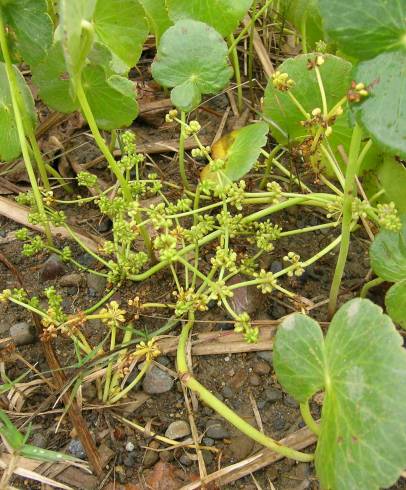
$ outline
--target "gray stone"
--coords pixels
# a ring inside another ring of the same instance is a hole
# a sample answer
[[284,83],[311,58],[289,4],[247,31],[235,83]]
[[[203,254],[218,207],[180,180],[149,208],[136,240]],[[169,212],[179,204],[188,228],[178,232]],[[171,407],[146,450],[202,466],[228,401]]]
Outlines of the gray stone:
[[206,446],[213,446],[215,442],[214,439],[213,439],[209,437],[204,437],[202,440],[203,444]]
[[210,465],[213,461],[214,458],[212,453],[208,451],[203,451],[203,458],[206,465]]
[[34,343],[36,338],[35,335],[35,331],[34,327],[25,322],[19,322],[10,327],[10,331],[9,333],[13,340],[16,345],[19,346],[26,345]]
[[48,439],[46,435],[41,432],[37,432],[33,434],[30,444],[31,443],[33,446],[44,449],[47,447]]
[[298,402],[295,399],[288,395],[287,394],[284,398],[284,404],[289,407],[294,408],[298,408],[299,406]]
[[209,420],[206,426],[206,436],[213,439],[217,440],[227,438],[229,437],[229,432],[222,422],[215,420]]
[[281,415],[277,415],[274,419],[272,425],[273,429],[277,431],[280,431],[284,429],[286,424],[286,422],[283,416]]
[[124,466],[128,467],[132,467],[135,466],[137,458],[136,453],[132,452],[127,454],[126,455],[123,459],[123,462]]
[[88,288],[96,292],[95,293],[100,295],[104,292],[106,285],[106,279],[105,277],[89,273],[87,276],[87,284]]
[[182,454],[179,460],[182,465],[187,466],[191,466],[193,462],[187,454]]
[[234,394],[232,389],[227,385],[223,387],[222,391],[222,395],[226,398],[232,398]]
[[176,420],[169,425],[165,433],[165,437],[175,440],[181,439],[185,437],[191,433],[191,430],[189,425],[186,421],[180,420]]
[[272,366],[273,362],[273,353],[270,349],[269,351],[261,351],[257,353],[257,357],[265,361],[271,366]]
[[145,376],[143,382],[143,390],[148,394],[157,394],[164,393],[168,391],[173,387],[174,381],[172,377],[168,374],[154,365],[148,371]]
[[82,278],[81,274],[75,273],[71,273],[73,274],[67,274],[61,277],[59,281],[60,286],[65,287],[70,287],[79,288],[81,285],[83,281],[83,276]]
[[157,363],[161,364],[166,367],[168,367],[171,363],[170,359],[166,356],[159,356],[156,360]]
[[80,459],[84,459],[86,458],[86,454],[81,442],[77,439],[72,439],[69,443],[67,448],[68,452],[72,454],[75,458],[76,457]]
[[268,388],[264,390],[264,397],[267,402],[271,402],[272,403],[278,401],[282,399],[282,391],[278,390],[279,389]]
[[45,261],[40,272],[41,280],[44,281],[52,280],[63,275],[65,272],[65,265],[57,254],[51,254],[49,258]]

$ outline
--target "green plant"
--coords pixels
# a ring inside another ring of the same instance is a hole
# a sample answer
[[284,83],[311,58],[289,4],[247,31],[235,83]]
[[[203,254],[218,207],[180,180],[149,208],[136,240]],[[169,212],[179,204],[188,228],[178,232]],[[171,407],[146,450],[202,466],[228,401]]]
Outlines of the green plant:
[[[402,227],[400,231],[387,229],[380,231],[371,245],[370,250],[370,255],[371,265],[374,272],[378,277],[365,285],[360,295],[365,297],[370,288],[378,285],[385,281],[394,283],[386,294],[385,302],[388,313],[394,321],[398,323],[402,328],[406,328],[406,222],[406,216],[402,216]],[[387,208],[387,205],[382,205],[383,210]]]
[[[334,317],[325,340],[317,323],[301,315],[287,318],[278,332],[275,349],[275,365],[280,382],[300,402],[304,421],[320,436],[315,456],[282,446],[250,425],[219,400],[191,375],[187,361],[186,346],[193,325],[213,302],[222,307],[247,342],[257,342],[260,331],[246,311],[240,311],[234,302],[238,290],[252,287],[268,295],[279,293],[296,308],[302,308],[301,298],[286,279],[302,276],[307,268],[340,247],[330,295],[330,315],[334,313],[352,234],[359,228],[386,228],[377,235],[373,248],[384,242],[403,258],[404,232],[394,204],[377,203],[383,192],[376,187],[367,198],[359,181],[365,172],[378,172],[404,157],[400,137],[403,122],[392,123],[385,113],[385,129],[379,137],[368,110],[376,111],[376,104],[385,102],[385,87],[404,87],[393,78],[393,65],[404,56],[399,43],[386,44],[393,51],[379,91],[364,64],[354,66],[342,57],[322,52],[303,54],[281,63],[265,90],[264,121],[257,120],[229,134],[210,147],[202,144],[199,114],[196,110],[206,94],[217,94],[228,86],[234,67],[240,104],[243,100],[236,46],[249,33],[252,53],[254,23],[273,2],[253,2],[252,19],[235,38],[233,34],[252,2],[214,0],[209,2],[61,0],[57,9],[48,8],[56,28],[53,32],[46,3],[35,0],[43,41],[25,55],[27,19],[10,17],[9,1],[1,6],[0,40],[5,63],[0,82],[4,101],[3,116],[14,146],[6,148],[14,158],[20,146],[32,181],[32,192],[20,195],[17,201],[30,207],[30,221],[64,227],[76,243],[96,260],[97,267],[83,266],[68,245],[62,249],[23,228],[17,232],[25,257],[49,250],[80,269],[108,279],[107,289],[95,304],[69,315],[55,286],[44,289],[45,306],[21,289],[3,290],[0,301],[19,305],[41,317],[43,342],[62,336],[70,339],[75,356],[76,374],[69,380],[75,395],[84,382],[95,382],[99,401],[114,405],[138,385],[159,351],[155,340],[183,320],[177,353],[177,367],[182,382],[218,413],[250,437],[281,454],[302,461],[314,461],[325,488],[375,488],[393,483],[406,462],[402,445],[404,419],[400,408],[405,396],[401,378],[405,369],[404,355],[390,320],[368,301],[355,300],[342,307]],[[41,158],[32,135],[36,113],[23,79],[12,62],[17,54],[30,64],[42,101],[61,112],[81,111],[116,181],[103,190],[96,175],[86,171],[77,174],[76,183],[82,195],[60,200],[51,188],[37,188],[30,147],[39,171]],[[137,63],[149,29],[153,31],[158,44],[151,75],[165,88],[171,89],[172,108],[165,118],[179,129],[179,171],[182,184],[151,171],[145,156],[138,152],[135,133],[120,128],[129,126],[139,113],[133,82],[128,79],[129,69]],[[70,226],[62,207],[89,204],[96,204],[101,214],[112,221],[112,238],[103,242],[98,250],[88,248]],[[165,270],[172,280],[171,295],[162,300],[137,296],[122,305],[112,298],[125,281],[142,282]],[[301,228],[282,228],[275,216],[286,209],[302,210],[315,207],[326,218],[323,223]],[[298,255],[293,238],[299,234],[316,232],[323,229],[338,230],[329,241],[309,256]],[[139,315],[159,310],[170,314],[171,321],[147,336],[136,329]],[[276,250],[279,238],[292,237],[292,248],[282,255],[283,268],[276,273],[261,267],[261,259]],[[185,138],[192,137],[195,144],[190,156],[206,165],[198,181],[186,168]],[[308,400],[323,387],[327,393],[320,426],[311,418]],[[386,56],[379,47],[355,36],[348,54],[352,55],[359,40],[361,56]],[[315,180],[303,182],[300,175],[286,165],[287,153],[315,174]],[[397,322],[403,313],[394,312],[394,304],[404,292],[404,274],[386,305]],[[344,52],[348,38],[327,19],[325,29]],[[102,340],[97,342],[87,333],[93,319],[103,322]],[[316,38],[310,38],[310,10],[299,23],[307,33],[301,40],[313,47]],[[389,455],[380,475],[375,468],[380,462],[371,449],[372,445]],[[368,414],[379,430],[377,436],[367,431]],[[111,144],[107,144],[100,130],[114,131]],[[402,113],[401,98],[396,96],[392,110]],[[278,143],[267,152],[269,130]],[[111,152],[115,141],[122,150],[119,160]],[[143,362],[142,367],[131,382],[128,375]],[[387,363],[379,364],[380,342]],[[15,23],[16,46],[8,36]],[[319,1],[320,12],[326,17],[326,2]],[[384,279],[395,281],[391,275],[383,276],[377,267],[373,270]],[[386,431],[394,431],[390,440],[384,437]],[[397,201],[387,188],[387,199]],[[385,387],[385,376],[394,381]],[[384,405],[385,396],[395,401]],[[398,157],[386,154],[389,147]],[[316,45],[321,52],[329,46]],[[392,180],[394,171],[385,169]]]
[[[354,299],[342,306],[333,318],[325,338],[317,322],[301,314],[294,314],[283,320],[276,337],[274,349],[274,364],[277,377],[287,392],[300,403],[305,422],[316,432],[318,439],[315,455],[315,464],[322,488],[370,490],[389,487],[397,480],[406,463],[405,438],[405,419],[402,407],[406,396],[406,390],[403,381],[406,370],[406,353],[402,346],[403,341],[388,316],[382,314],[382,310],[368,300]],[[324,391],[324,400],[320,424],[311,419],[308,408],[309,400],[320,390]]]

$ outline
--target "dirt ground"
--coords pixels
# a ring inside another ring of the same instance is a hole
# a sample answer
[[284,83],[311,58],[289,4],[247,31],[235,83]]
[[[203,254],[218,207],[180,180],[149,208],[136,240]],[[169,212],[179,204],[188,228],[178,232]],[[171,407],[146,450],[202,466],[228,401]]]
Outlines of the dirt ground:
[[[162,436],[172,422],[179,420],[189,421],[187,406],[180,382],[175,377],[172,388],[161,394],[144,396],[141,386],[124,403],[112,408],[101,404],[92,385],[84,385],[82,393],[83,415],[97,446],[110,449],[110,457],[101,479],[78,482],[77,488],[133,489],[138,488],[181,488],[200,476],[194,449],[182,448],[168,450],[169,445],[142,434],[122,421],[123,417]],[[282,391],[274,376],[271,349],[258,351],[193,356],[193,371],[198,380],[249,422],[262,425],[263,431],[278,440],[298,431],[303,425],[297,403]],[[52,285],[63,294],[65,312],[74,313],[93,305],[102,295],[94,284],[89,286],[88,274],[82,271],[77,285],[62,286],[63,278],[78,271],[66,264],[63,273],[48,282],[41,279],[42,267],[50,254],[43,253],[30,259],[21,255],[22,244],[15,239],[13,232],[21,226],[0,216],[0,251],[22,274],[27,291],[44,301],[43,288]],[[67,416],[61,417],[63,406],[55,393],[42,383],[17,397],[14,410],[8,412],[17,426],[31,422],[31,443],[53,450],[66,450],[76,438]],[[243,460],[260,451],[260,447],[215,416],[212,410],[192,398],[191,407],[198,435],[203,437],[202,444],[211,449],[202,451],[207,474]],[[296,490],[319,488],[312,465],[284,459],[231,483],[223,484],[222,488]],[[322,322],[327,320],[326,305],[336,258],[334,251],[306,270],[301,278],[282,280],[282,285],[313,302],[312,316]],[[44,149],[52,146],[50,136],[57,134],[59,139],[69,138],[63,149],[70,152],[68,158],[59,155],[55,146],[51,148],[68,175],[75,175],[71,166],[91,161],[99,155],[81,122],[71,118],[45,134],[42,144]],[[264,268],[275,271],[280,270],[282,257],[290,250],[298,251],[303,258],[310,257],[330,242],[335,232],[329,229],[278,240],[276,250],[262,259]],[[368,241],[361,232],[353,237],[342,288],[341,303],[355,296],[369,272]],[[297,309],[295,305],[278,294],[264,296],[257,290],[245,292],[252,317],[264,327]],[[172,277],[165,271],[140,284],[128,282],[112,298],[123,304],[138,295],[145,301],[169,301],[172,288]],[[18,356],[6,360],[6,374],[13,380],[27,371],[27,362],[46,377],[50,375],[40,340],[17,348]],[[141,118],[134,127],[140,146],[176,138],[176,129],[163,123],[163,113]],[[66,208],[70,222],[105,238],[110,236],[108,223],[103,222],[96,207]],[[204,106],[197,116],[203,127],[202,136],[212,141],[225,110],[229,105],[229,99],[223,94]],[[323,215],[314,210],[302,211],[295,208],[278,214],[275,219],[286,230],[325,223]],[[229,332],[230,324],[225,311],[215,305],[199,317],[194,333]],[[0,337],[4,336],[11,325],[22,321],[32,325],[32,318],[27,311],[15,305],[0,304]],[[53,346],[68,379],[77,373],[77,368],[70,367],[75,361],[71,341],[58,337]],[[176,163],[171,152],[152,156],[151,165],[168,179],[178,180]],[[152,311],[140,316],[136,324],[137,330],[151,332],[163,325],[168,312]],[[104,325],[96,321],[86,327],[86,332],[93,344],[101,342],[106,333]],[[16,277],[0,262],[0,289],[18,287]],[[91,267],[93,259],[72,243],[59,239],[58,246],[71,245],[76,261]],[[174,355],[161,355],[156,361],[171,375],[176,372]],[[217,421],[220,434],[213,438],[206,435],[208,424]],[[45,488],[26,480],[19,479],[13,483],[19,488]],[[101,179],[109,180],[103,161],[94,168]],[[224,132],[235,127],[240,120],[232,115],[228,118]],[[377,288],[373,300],[381,304],[385,290]],[[197,177],[200,169],[189,161],[189,174]],[[311,407],[314,418],[320,415],[320,405],[313,402]],[[24,177],[14,178],[15,185],[26,187]],[[24,381],[28,382],[40,378],[32,371]],[[0,399],[0,406],[7,410],[10,400]],[[313,183],[303,169],[297,168],[308,182]],[[406,484],[402,479],[394,488],[405,489]],[[169,334],[175,336],[180,333],[178,327]],[[205,259],[209,263],[211,253],[208,249]],[[254,178],[248,186],[255,187]]]

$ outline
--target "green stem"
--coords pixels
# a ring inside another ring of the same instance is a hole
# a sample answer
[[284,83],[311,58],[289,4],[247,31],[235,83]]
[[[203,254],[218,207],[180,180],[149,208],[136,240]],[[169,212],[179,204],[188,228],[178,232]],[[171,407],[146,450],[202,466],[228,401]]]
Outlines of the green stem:
[[48,243],[52,245],[52,236],[46,215],[40,191],[38,187],[30,156],[25,134],[24,129],[23,121],[18,101],[19,94],[16,76],[11,60],[6,38],[3,20],[3,14],[0,8],[0,44],[6,66],[6,70],[14,114],[19,140],[24,161],[34,196],[37,208],[42,220]]
[[141,370],[133,381],[124,389],[119,393],[110,399],[109,402],[111,404],[115,403],[122,398],[138,384],[147,371],[151,363],[151,360],[146,360]]
[[179,165],[179,170],[182,182],[185,189],[189,190],[190,187],[188,181],[185,169],[185,135],[186,115],[184,111],[181,111],[181,121],[180,128],[179,147],[178,157]]
[[384,279],[378,277],[374,279],[369,281],[370,282],[365,283],[360,293],[360,297],[364,299],[367,295],[370,289],[379,285],[383,283],[384,281]]
[[343,213],[342,224],[341,241],[339,254],[331,287],[330,294],[328,311],[331,318],[336,309],[338,294],[349,250],[352,218],[352,205],[354,197],[355,185],[355,180],[359,166],[359,156],[362,134],[361,128],[356,124],[353,130],[350,146],[348,164],[346,170],[344,188]]
[[26,122],[25,127],[25,132],[29,139],[32,151],[34,156],[44,189],[47,191],[51,190],[46,169],[46,166],[43,159],[32,127],[31,122]]
[[283,147],[283,145],[279,144],[278,143],[271,151],[268,155],[267,158],[267,162],[265,172],[259,186],[260,189],[264,189],[269,180],[269,175],[270,175],[274,157]]
[[[254,49],[255,22],[251,23],[249,39],[248,60],[248,72],[249,86],[251,103],[254,107],[255,103],[254,97],[253,74]],[[257,0],[254,0],[252,7],[252,11],[255,12],[257,7]]]
[[[103,397],[103,402],[106,403],[109,397],[110,391],[110,385],[114,360],[115,359],[110,359],[107,367],[105,377],[105,381]],[[111,327],[110,346],[110,352],[113,352],[115,348],[116,342],[116,333],[117,329],[115,324]]]
[[318,436],[320,436],[320,427],[313,418],[310,412],[309,404],[308,400],[305,402],[300,404],[300,411],[303,419],[307,426]]
[[311,462],[314,458],[313,454],[308,454],[300,452],[282,445],[253,427],[217,398],[194,378],[188,370],[186,352],[186,346],[189,334],[194,322],[194,318],[190,318],[188,322],[183,326],[179,339],[177,354],[177,367],[180,379],[182,383],[198,395],[201,400],[239,430],[246,435],[262,445],[284,456],[303,462]]
[[251,27],[262,14],[267,10],[269,6],[273,1],[274,0],[267,0],[263,7],[253,16],[247,24],[241,31],[239,35],[237,37],[229,47],[229,55],[233,49],[237,46],[242,39],[247,33]]
[[234,46],[230,53],[232,65],[233,65],[237,88],[237,103],[239,112],[241,113],[243,108],[243,90],[241,78],[240,67],[237,49],[236,45],[233,44],[235,40],[233,34],[231,34],[228,39],[230,46]]

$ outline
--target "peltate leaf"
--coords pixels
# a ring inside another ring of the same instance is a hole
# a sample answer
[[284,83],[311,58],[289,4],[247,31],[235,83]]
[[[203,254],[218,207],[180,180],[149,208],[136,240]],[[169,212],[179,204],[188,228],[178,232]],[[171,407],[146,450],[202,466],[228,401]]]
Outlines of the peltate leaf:
[[170,18],[175,22],[185,19],[194,19],[205,23],[213,27],[224,37],[232,34],[252,4],[252,0],[208,0],[204,1],[198,0],[167,0],[167,4]]
[[[0,125],[1,129],[0,134],[0,161],[9,161],[15,159],[20,155],[21,151],[12,103],[6,71],[4,63],[0,62]],[[23,77],[17,68],[14,67],[20,92],[24,102],[25,111],[30,124],[35,126],[36,122],[36,114],[33,97]]]
[[[301,123],[305,118],[301,111],[296,106],[287,92],[280,91],[275,88],[271,79],[266,87],[264,103],[264,115],[271,124],[271,132],[278,142],[287,145],[296,141],[301,143],[309,133]],[[279,66],[278,71],[282,73],[287,73],[295,83],[291,91],[309,115],[316,108],[322,108],[322,101],[315,70],[308,70],[308,62],[315,59],[315,54],[307,54],[288,59]],[[351,64],[341,58],[329,54],[324,55],[325,63],[319,67],[326,95],[328,110],[332,109],[346,94],[351,81]],[[338,117],[334,125],[332,134],[328,140],[339,162],[341,158],[337,150],[338,145],[342,145],[348,150],[352,132],[348,122],[347,104],[343,105],[344,113]],[[329,168],[329,163],[318,151],[312,158],[312,163],[318,166]]]
[[318,0],[281,0],[279,12],[282,18],[286,19],[295,26],[302,36],[302,44],[304,44],[304,38],[305,40],[308,51],[314,50],[317,42],[324,39],[324,35],[320,13],[318,6]]
[[[278,331],[275,344],[276,372],[284,387],[300,400],[320,389],[319,381],[323,380],[325,395],[320,427],[321,431],[315,455],[315,462],[321,488],[340,490],[376,490],[388,487],[395,482],[406,464],[406,414],[403,408],[406,400],[406,351],[402,348],[403,341],[389,317],[383,314],[381,308],[364,299],[353,299],[341,307],[332,320],[325,340],[323,341],[320,327],[307,319],[299,320],[295,317],[286,319],[287,325]],[[304,387],[300,386],[300,362],[304,367]],[[289,365],[293,362],[294,374],[288,373]],[[320,352],[324,354],[323,363]]]
[[129,126],[138,115],[138,105],[136,101],[134,84],[126,78],[116,75],[106,77],[106,73],[102,67],[95,65],[87,65],[83,71],[83,86],[90,106],[98,124],[99,128],[109,130],[117,128]]
[[156,44],[158,45],[161,38],[163,34],[172,24],[172,22],[169,18],[167,8],[165,4],[165,0],[140,0],[140,2],[144,8],[151,30],[154,34],[156,38]]
[[406,278],[401,281],[396,283],[390,288],[386,294],[385,299],[385,305],[388,313],[394,322],[398,323],[402,328],[406,329]]
[[[234,131],[224,136],[212,146],[212,158],[225,160],[225,167],[222,172],[233,182],[241,178],[249,172],[256,162],[260,154],[261,150],[267,141],[268,127],[266,123],[255,123]],[[217,174],[210,171],[209,165],[202,170],[201,177],[202,180],[209,179],[218,182]]]
[[285,390],[302,403],[309,399],[315,393],[324,386],[324,376],[325,362],[323,334],[317,322],[302,314],[292,314],[285,318],[278,329],[274,347],[273,364],[279,381],[283,386]]
[[17,53],[13,53],[20,62],[24,61],[30,64],[39,63],[45,56],[46,52],[52,41],[53,27],[52,22],[47,12],[47,5],[46,0],[13,0],[2,6],[2,13],[4,17],[4,21],[9,30],[9,37],[16,40],[12,45],[16,47]]
[[110,0],[97,0],[93,20],[97,35],[104,44],[130,67],[136,64],[141,54],[143,45],[148,34],[148,25],[145,16],[144,10],[137,0],[116,0],[113,2]]
[[397,154],[406,157],[406,49],[392,52],[384,53],[370,60],[361,63],[355,68],[354,80],[361,82],[368,86],[369,95],[362,102],[351,104],[357,120],[376,142],[386,150],[393,154]]
[[396,232],[384,229],[381,230],[376,236],[370,247],[370,256],[371,266],[376,275],[377,275],[386,281],[397,282],[406,278],[406,214],[401,217],[402,223],[402,228],[400,232]]
[[186,111],[190,111],[190,102],[194,101],[193,109],[199,104],[202,94],[216,93],[226,86],[232,74],[232,70],[227,61],[227,46],[218,32],[208,25],[198,21],[188,20],[181,20],[167,30],[164,34],[159,45],[157,55],[152,65],[152,75],[162,85],[166,87],[177,87],[172,101],[183,105],[177,108]]
[[70,84],[70,76],[67,69],[61,42],[56,42],[49,51],[44,61],[39,64],[32,67],[33,80],[39,90],[39,95],[45,103],[57,111],[67,113],[72,112],[78,109],[79,105],[76,99],[72,95]]
[[402,0],[319,0],[319,7],[324,23],[325,30],[346,54],[352,55],[359,59],[366,59],[371,58],[384,51],[399,49],[405,49],[406,23],[406,3]]

